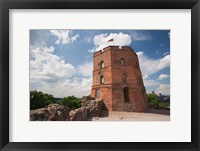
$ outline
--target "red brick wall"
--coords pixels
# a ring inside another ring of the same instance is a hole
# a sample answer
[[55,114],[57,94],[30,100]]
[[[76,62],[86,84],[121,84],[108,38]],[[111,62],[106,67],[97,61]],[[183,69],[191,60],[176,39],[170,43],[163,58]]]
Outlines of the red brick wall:
[[[105,50],[105,51],[101,53],[99,52],[94,53],[93,60],[93,85],[99,85],[100,83],[100,76],[103,75],[104,77],[105,84],[111,83],[112,82],[111,79],[112,81],[111,74],[111,59],[110,52],[109,50]],[[104,68],[100,69],[100,65],[101,61],[104,61]]]
[[[104,103],[108,110],[123,111],[137,111],[141,112],[147,109],[147,102],[146,91],[144,87],[143,82],[142,76],[139,65],[139,62],[136,54],[131,47],[124,47],[120,50],[118,46],[111,46],[104,48],[104,52],[98,52],[94,53],[93,60],[94,65],[93,72],[93,84],[91,92],[91,96],[95,98],[95,93],[96,89],[99,89],[99,99],[103,99]],[[128,86],[129,90],[129,98],[130,98],[129,102],[125,102],[124,97],[124,93],[123,88]],[[127,82],[122,82],[122,74],[125,73],[127,78]],[[100,84],[100,77],[102,74],[104,77],[104,84]],[[124,57],[125,65],[120,65],[120,59]],[[100,62],[104,60],[104,68],[100,70]]]
[[91,95],[93,97],[95,97],[96,89],[99,89],[99,97],[95,99],[102,99],[104,103],[104,109],[110,110],[114,110],[112,108],[112,89],[111,85],[105,85],[101,86],[92,86]]

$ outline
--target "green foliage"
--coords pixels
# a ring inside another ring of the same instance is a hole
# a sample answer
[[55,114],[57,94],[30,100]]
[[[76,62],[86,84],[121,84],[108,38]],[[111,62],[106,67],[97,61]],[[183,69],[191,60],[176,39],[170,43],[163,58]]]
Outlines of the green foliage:
[[159,102],[159,107],[166,108],[164,107],[169,107],[170,105],[170,103],[166,102]]
[[151,101],[152,103],[152,101],[157,99],[157,95],[153,93],[148,93],[150,94],[147,94],[149,104]]
[[149,106],[151,107],[158,108],[165,108],[170,106],[170,103],[166,102],[162,102],[159,100],[157,95],[153,93],[149,93],[151,94],[147,94]]
[[156,94],[152,93],[148,94],[147,93],[148,103],[151,105],[149,106],[158,107],[159,106],[159,102],[160,102],[158,99]]
[[156,107],[158,107],[159,104],[159,100],[158,99],[154,99],[149,103],[153,106]]
[[77,109],[75,108],[80,108],[81,106],[81,99],[77,98],[73,96],[67,96],[69,97],[65,97],[61,100],[60,104],[67,106],[70,110]]
[[43,94],[40,90],[38,93],[35,89],[35,91],[30,91],[30,107],[31,111],[33,109],[42,108],[48,106],[50,104],[55,103],[55,101],[53,95],[48,94],[44,93]]

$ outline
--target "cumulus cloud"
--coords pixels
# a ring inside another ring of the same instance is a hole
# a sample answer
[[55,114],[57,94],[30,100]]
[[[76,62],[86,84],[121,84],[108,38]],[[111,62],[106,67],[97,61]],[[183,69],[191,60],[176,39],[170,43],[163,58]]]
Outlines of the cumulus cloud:
[[147,74],[143,76],[143,79],[144,85],[146,88],[149,87],[158,87],[161,83],[160,82],[155,80],[151,78],[150,78]]
[[76,92],[78,89],[78,93],[77,96],[80,97],[85,96],[90,94],[92,82],[92,77],[87,77],[89,78],[82,78],[81,80],[77,81],[76,86],[71,89],[72,93]]
[[91,72],[92,71],[91,62],[87,62],[82,65],[83,66],[80,65],[78,69],[82,75],[87,76],[85,77],[77,77],[76,75],[77,71],[73,65],[69,63],[67,63],[60,57],[54,54],[54,47],[38,47],[38,48],[31,50],[30,53],[31,58],[30,63],[30,89],[40,91],[54,95],[54,97],[64,97],[74,95],[77,97],[81,97],[89,94],[91,89],[92,79],[90,71]]
[[[87,51],[94,53],[92,52],[98,51],[110,45],[114,45],[123,46],[130,45],[131,43],[131,36],[127,34],[123,34],[122,32],[118,33],[104,34],[96,35],[93,40],[95,45],[96,46],[92,49]],[[108,40],[111,40],[109,39],[113,39],[113,42],[108,42]]]
[[146,73],[144,76],[143,74],[143,79],[148,79],[149,77]]
[[156,59],[152,59],[147,56],[141,51],[137,52],[137,54],[139,59],[140,65],[140,66],[142,73],[143,77],[145,75],[151,75],[157,72],[170,66],[170,55],[168,55],[162,58]]
[[50,30],[50,33],[55,36],[57,37],[57,39],[55,43],[56,44],[68,44],[74,42],[79,36],[78,34],[74,35],[71,34],[73,33],[69,30]]
[[161,74],[158,79],[158,80],[162,80],[170,77],[169,75],[165,74]]
[[151,35],[149,33],[145,32],[133,31],[131,35],[132,39],[132,40],[137,41],[141,41],[148,40],[152,39]]
[[65,63],[65,61],[61,58],[53,53],[54,51],[54,47],[38,47],[38,48],[31,50],[30,55],[32,59],[31,58],[30,65],[30,78],[31,82],[55,82],[62,78],[70,77],[75,74],[76,71],[74,67],[69,63]]
[[82,75],[87,77],[88,76],[92,76],[93,66],[93,62],[92,61],[90,62],[86,62],[78,66],[78,72]]
[[41,85],[30,88],[33,90],[37,89],[36,90],[51,94],[55,97],[59,97],[60,98],[69,96],[74,95],[74,96],[82,98],[82,96],[85,96],[90,94],[91,86],[92,82],[92,78],[77,78],[75,77],[71,79],[61,80],[60,80],[55,83],[41,83],[39,84]]
[[150,87],[159,86],[160,84],[161,83],[152,79],[144,79],[144,86],[146,87]]
[[156,89],[155,93],[157,94],[161,93],[165,95],[170,95],[170,85],[168,84],[162,84]]
[[38,47],[43,47],[47,46],[48,40],[51,35],[48,30],[30,30],[30,49],[33,50],[31,49],[36,49]]

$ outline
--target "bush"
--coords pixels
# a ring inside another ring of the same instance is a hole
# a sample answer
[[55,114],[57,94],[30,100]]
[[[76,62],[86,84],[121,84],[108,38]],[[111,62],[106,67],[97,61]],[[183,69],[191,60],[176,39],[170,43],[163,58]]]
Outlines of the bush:
[[157,95],[153,93],[147,95],[148,97],[148,103],[150,107],[157,108],[165,108],[170,106],[170,103],[168,102],[162,102],[159,100]]
[[55,103],[55,101],[53,95],[52,95],[45,93],[40,92],[42,91],[37,92],[36,90],[34,91],[30,91],[30,108],[31,110],[45,107],[49,105],[50,104]]
[[170,103],[166,102],[159,102],[159,107],[164,108],[171,106],[170,105]]
[[158,99],[154,99],[149,103],[155,107],[158,107],[159,105],[159,100]]
[[156,94],[152,93],[147,95],[148,99],[148,101],[149,105],[155,108],[158,108],[159,106],[159,101]]
[[67,96],[69,97],[65,97],[61,100],[60,104],[67,106],[70,110],[77,109],[75,108],[80,108],[81,106],[81,99],[77,98],[73,96]]

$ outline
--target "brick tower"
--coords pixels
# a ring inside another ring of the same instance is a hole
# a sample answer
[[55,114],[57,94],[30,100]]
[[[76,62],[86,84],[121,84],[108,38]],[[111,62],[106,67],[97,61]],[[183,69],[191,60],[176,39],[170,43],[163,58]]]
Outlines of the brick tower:
[[147,98],[146,91],[144,86],[137,55],[131,47],[126,46],[120,47],[122,46],[109,46],[93,54],[93,83],[91,91],[91,96],[97,99],[102,99],[105,105],[105,108],[111,111],[126,111],[133,112],[131,111],[144,112],[147,108]]

